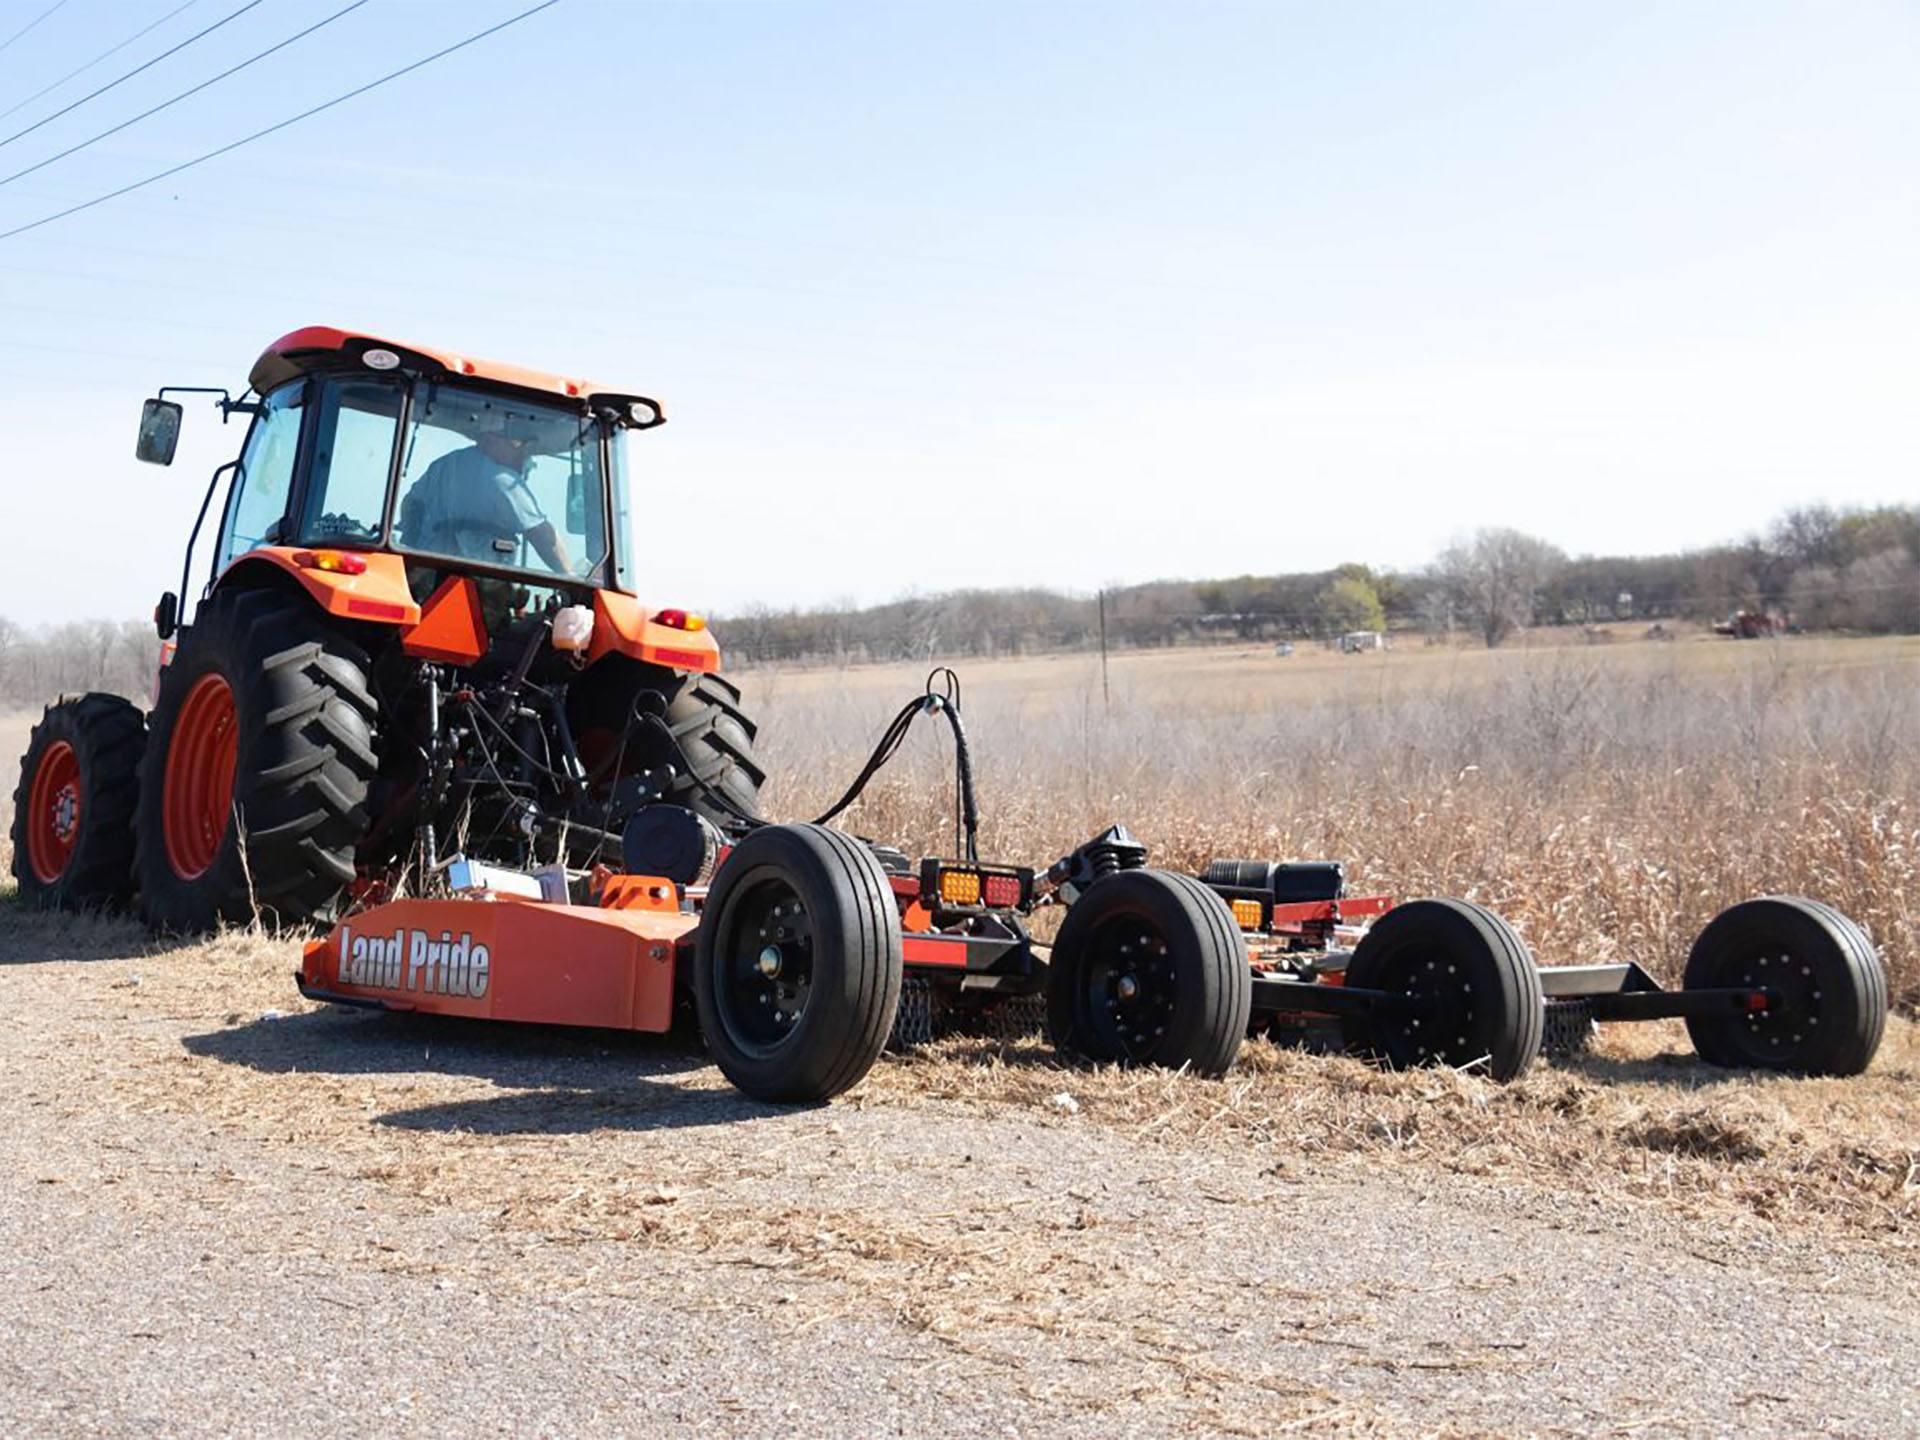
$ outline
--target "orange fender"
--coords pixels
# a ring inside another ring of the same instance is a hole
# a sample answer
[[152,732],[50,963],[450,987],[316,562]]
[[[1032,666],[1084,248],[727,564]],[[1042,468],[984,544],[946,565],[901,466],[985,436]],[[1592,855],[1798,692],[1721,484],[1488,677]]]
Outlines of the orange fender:
[[[298,581],[327,613],[347,619],[417,625],[422,614],[408,587],[403,558],[391,553],[352,551],[329,552],[323,547],[270,546],[252,550],[234,560],[220,576],[221,583],[244,566],[275,565]],[[348,554],[365,563],[365,569],[357,574],[296,563],[297,555]]]
[[709,630],[688,631],[657,623],[635,597],[616,591],[601,590],[595,593],[595,625],[588,655],[590,663],[609,653],[619,653],[637,660],[675,670],[714,673],[720,669],[720,649]]

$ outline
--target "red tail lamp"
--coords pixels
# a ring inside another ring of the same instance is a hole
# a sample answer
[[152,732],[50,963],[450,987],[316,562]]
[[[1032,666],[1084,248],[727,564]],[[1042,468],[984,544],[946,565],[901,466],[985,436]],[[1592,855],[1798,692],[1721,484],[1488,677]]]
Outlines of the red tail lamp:
[[697,632],[706,629],[706,622],[704,617],[681,609],[669,608],[657,612],[653,617],[655,622],[664,626],[687,632]]
[[982,895],[984,904],[991,908],[1017,908],[1023,901],[1023,886],[1018,876],[989,873],[983,876]]

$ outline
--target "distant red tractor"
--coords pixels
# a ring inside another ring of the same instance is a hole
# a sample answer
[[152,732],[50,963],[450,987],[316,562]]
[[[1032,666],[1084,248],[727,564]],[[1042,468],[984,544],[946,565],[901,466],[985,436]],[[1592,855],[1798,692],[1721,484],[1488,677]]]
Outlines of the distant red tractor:
[[1714,624],[1713,629],[1715,634],[1744,639],[1757,639],[1785,633],[1788,627],[1784,618],[1766,612],[1747,610],[1741,610],[1733,613],[1727,620]]

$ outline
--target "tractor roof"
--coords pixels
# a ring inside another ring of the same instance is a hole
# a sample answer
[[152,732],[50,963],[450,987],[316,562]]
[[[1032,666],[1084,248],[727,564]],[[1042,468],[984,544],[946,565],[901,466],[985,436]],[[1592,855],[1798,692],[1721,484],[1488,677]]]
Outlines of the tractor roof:
[[364,356],[371,350],[391,351],[405,368],[481,380],[581,400],[596,396],[625,399],[642,398],[629,391],[615,391],[582,378],[568,377],[445,351],[397,342],[327,326],[308,326],[289,333],[270,344],[255,363],[248,377],[253,388],[261,393],[310,371],[364,365]]

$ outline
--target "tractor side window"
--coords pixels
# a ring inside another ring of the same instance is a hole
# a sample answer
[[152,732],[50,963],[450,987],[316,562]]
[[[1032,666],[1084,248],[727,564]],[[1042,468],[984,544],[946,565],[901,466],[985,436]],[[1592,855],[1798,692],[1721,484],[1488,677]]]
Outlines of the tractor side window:
[[393,382],[351,381],[327,385],[319,399],[314,454],[299,533],[302,543],[375,543],[380,535],[403,389]]
[[286,515],[304,408],[305,385],[294,382],[265,398],[263,413],[254,421],[233,484],[226,524],[219,551],[219,570],[247,551],[282,540],[281,523]]

